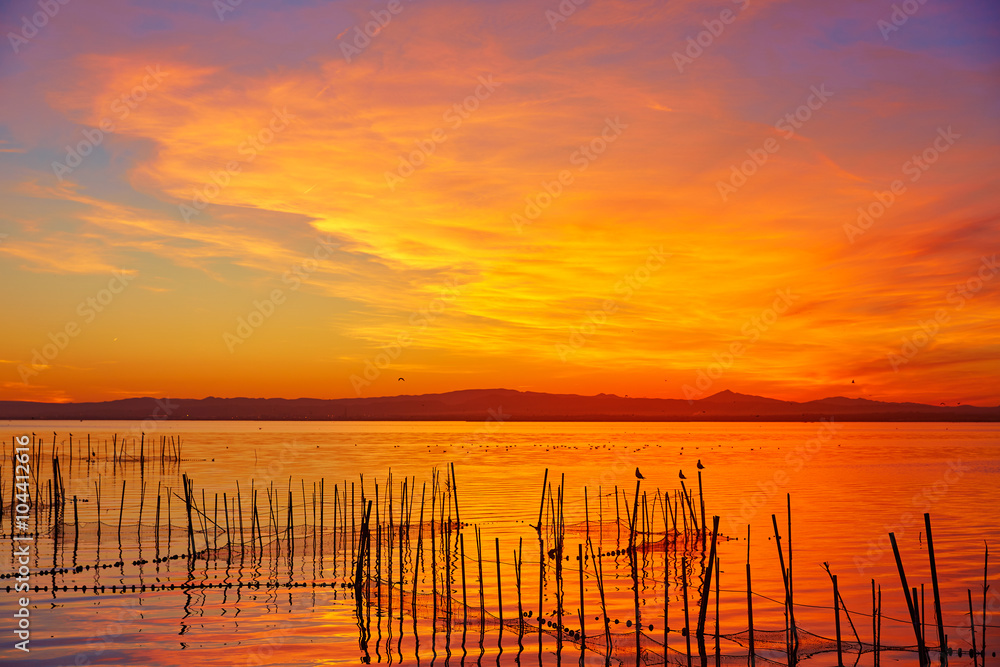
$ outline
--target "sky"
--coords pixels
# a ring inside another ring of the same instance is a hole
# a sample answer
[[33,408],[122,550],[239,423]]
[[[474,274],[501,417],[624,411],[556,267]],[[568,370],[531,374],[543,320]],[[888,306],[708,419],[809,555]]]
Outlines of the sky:
[[141,396],[356,397],[490,388],[694,399],[725,389],[789,400],[842,396],[880,400],[1000,405],[1000,187],[1000,4],[972,0],[844,1],[443,0],[238,2],[14,0],[0,10],[0,298],[0,400],[91,401]]

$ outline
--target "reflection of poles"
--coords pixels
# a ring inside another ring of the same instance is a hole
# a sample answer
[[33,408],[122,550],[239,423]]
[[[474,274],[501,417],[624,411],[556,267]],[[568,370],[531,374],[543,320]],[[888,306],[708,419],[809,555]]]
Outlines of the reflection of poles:
[[603,563],[602,559],[595,556],[592,543],[588,544],[592,558],[596,565],[596,576],[601,602],[601,611],[603,622],[605,638],[605,667],[610,666],[611,654],[610,620],[607,614],[606,601],[603,580]]
[[691,667],[692,660],[689,615],[687,568],[688,562],[685,555],[682,559],[682,593],[684,605],[684,627],[683,631],[686,641],[686,646],[687,666]]
[[[668,512],[665,508],[663,512],[664,532],[664,595],[663,618],[663,645],[664,665],[667,661],[669,624],[668,618],[670,578],[669,573],[669,555],[670,543],[668,532],[667,516]],[[661,504],[665,503],[667,508],[671,507],[665,492]]]
[[366,555],[369,545],[370,539],[368,527],[372,505],[372,501],[369,499],[367,508],[364,512],[362,519],[361,531],[358,540],[354,587],[356,606],[359,616],[361,615],[362,596],[365,567]]
[[468,608],[467,601],[466,572],[465,561],[464,534],[459,533],[459,544],[461,567],[462,595],[463,609],[462,640],[463,657],[465,652],[465,645],[467,629],[467,612]]

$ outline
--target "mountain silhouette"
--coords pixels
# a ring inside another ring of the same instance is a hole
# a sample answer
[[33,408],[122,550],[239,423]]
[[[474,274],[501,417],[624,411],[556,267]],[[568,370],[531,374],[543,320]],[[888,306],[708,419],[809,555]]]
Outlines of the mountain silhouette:
[[433,394],[362,398],[326,399],[240,398],[167,399],[148,397],[124,399],[103,402],[59,403],[0,401],[0,420],[137,420],[154,419],[221,420],[373,420],[546,421],[811,421],[832,417],[841,421],[1000,421],[1000,407],[946,406],[907,402],[884,402],[858,398],[834,397],[804,402],[786,401],[725,391],[697,400],[622,397],[608,393],[589,396],[518,391],[505,389],[472,389]]

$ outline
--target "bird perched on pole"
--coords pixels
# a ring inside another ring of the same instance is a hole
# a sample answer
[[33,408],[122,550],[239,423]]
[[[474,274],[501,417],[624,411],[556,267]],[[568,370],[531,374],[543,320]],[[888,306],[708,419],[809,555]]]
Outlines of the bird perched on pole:
[[641,473],[638,467],[637,467],[635,471],[635,474],[636,478],[642,480],[646,478],[641,474]]
[[697,468],[700,470],[704,469],[706,467],[701,463],[700,458],[697,462]]
[[679,473],[679,477],[682,481],[683,480],[687,479],[683,472],[683,470],[680,470]]

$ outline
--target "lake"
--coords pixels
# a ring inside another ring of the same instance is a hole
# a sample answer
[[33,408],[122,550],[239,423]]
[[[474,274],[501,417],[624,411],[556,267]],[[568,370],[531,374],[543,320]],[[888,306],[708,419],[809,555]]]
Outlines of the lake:
[[[872,579],[881,587],[881,660],[917,665],[915,633],[888,534],[894,533],[927,645],[936,661],[938,641],[924,512],[931,516],[943,621],[953,664],[971,664],[970,592],[978,647],[985,622],[987,664],[994,664],[1000,628],[1000,570],[994,562],[1000,536],[1000,425],[933,423],[535,423],[489,420],[481,422],[154,422],[141,438],[134,422],[32,422],[0,424],[4,447],[4,538],[11,546],[3,574],[16,571],[11,525],[13,437],[35,433],[33,452],[41,458],[31,518],[44,531],[31,544],[31,593],[7,592],[0,600],[5,626],[2,665],[318,665],[345,662],[584,663],[633,663],[638,640],[643,663],[662,664],[665,608],[669,664],[687,664],[683,588],[694,635],[710,553],[712,516],[721,517],[716,545],[719,577],[707,599],[705,627],[708,663],[713,665],[716,621],[724,664],[747,664],[747,530],[757,659],[786,665],[784,585],[772,515],[780,533],[787,568],[790,495],[793,607],[802,665],[837,665],[832,572],[847,611],[840,614],[845,664],[874,665]],[[30,654],[15,649],[18,597],[30,595]],[[54,436],[67,502],[46,507]],[[363,514],[362,495],[373,502],[361,579],[356,567]],[[159,458],[171,440],[182,443],[180,461]],[[191,480],[191,533],[185,500],[184,475]],[[984,547],[992,551],[984,604]],[[635,550],[628,549],[635,507]],[[690,636],[695,664],[700,664],[696,637]],[[701,542],[702,498],[708,529]],[[126,460],[114,462],[126,438]],[[518,627],[518,591],[525,625]]]

